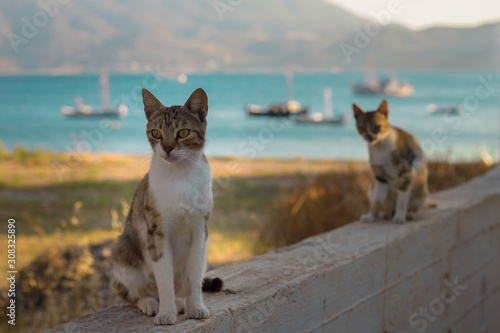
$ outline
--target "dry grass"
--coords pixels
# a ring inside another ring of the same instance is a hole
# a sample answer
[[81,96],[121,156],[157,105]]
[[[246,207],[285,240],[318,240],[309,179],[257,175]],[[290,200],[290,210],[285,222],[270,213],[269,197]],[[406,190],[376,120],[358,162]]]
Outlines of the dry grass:
[[[119,234],[119,231],[107,230],[94,230],[90,231],[74,231],[58,232],[46,235],[18,235],[16,241],[16,266],[18,270],[28,267],[32,262],[38,260],[37,258],[45,256],[43,254],[53,248],[62,247],[68,245],[80,247],[86,247],[92,244],[96,244],[112,238],[116,238]],[[7,237],[0,237],[0,248],[7,249]],[[7,261],[3,259],[0,263],[0,270],[3,272],[7,271]],[[2,280],[0,283],[0,289],[7,287],[7,281]]]
[[[367,212],[369,208],[367,197],[367,192],[371,182],[370,171],[366,170],[339,172],[316,176],[304,179],[296,178],[292,187],[282,189],[282,196],[273,203],[274,210],[265,221],[259,232],[259,242],[256,246],[256,251],[260,253],[283,246],[293,244],[308,237],[337,228],[354,221],[358,220],[359,216]],[[486,172],[490,167],[481,162],[464,162],[450,163],[445,161],[429,162],[429,189],[431,193],[456,186]]]
[[[16,281],[16,332],[34,332],[60,324],[85,314],[91,313],[118,302],[118,298],[111,290],[109,284],[109,268],[110,242],[105,242],[95,246],[55,245],[19,272]],[[6,294],[4,290],[0,299],[0,315],[5,318],[6,302]],[[0,330],[4,332],[13,328],[4,321],[0,322]]]
[[209,265],[214,267],[233,262],[241,261],[250,258],[254,256],[253,247],[257,239],[257,232],[234,232],[230,234],[214,231],[209,231],[209,239],[207,253],[207,261]]
[[283,188],[281,198],[274,202],[273,210],[266,220],[261,229],[257,251],[260,252],[295,243],[307,237],[337,228],[356,220],[360,214],[368,210],[368,201],[366,197],[366,192],[370,182],[370,177],[368,171],[363,172],[356,172],[352,171],[315,176],[304,179],[296,178],[291,188]]
[[443,161],[428,162],[429,176],[428,180],[429,190],[432,193],[454,187],[464,183],[471,179],[484,173],[492,167],[488,166],[481,162],[459,162],[451,163]]

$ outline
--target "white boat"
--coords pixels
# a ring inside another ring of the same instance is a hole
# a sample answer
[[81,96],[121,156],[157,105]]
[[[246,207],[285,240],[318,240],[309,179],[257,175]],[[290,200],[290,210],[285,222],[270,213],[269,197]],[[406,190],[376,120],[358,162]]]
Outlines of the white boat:
[[293,99],[293,71],[285,71],[286,82],[287,92],[287,97],[286,102],[282,103],[275,103],[267,107],[259,105],[253,104],[249,104],[245,105],[245,110],[249,116],[261,116],[282,117],[286,117],[298,115],[303,115],[309,113],[309,107],[303,106],[297,101]]
[[429,114],[453,114],[458,115],[462,113],[463,113],[463,106],[459,104],[460,105],[452,106],[439,106],[435,104],[428,104],[426,108]]
[[268,107],[264,107],[259,105],[251,104],[246,105],[245,109],[248,115],[253,116],[261,116],[284,117],[288,117],[290,116],[304,114],[308,112],[309,108],[301,106],[299,102],[291,100],[284,104],[277,103]]
[[343,125],[347,123],[350,117],[346,114],[343,114],[329,118],[330,117],[325,117],[323,113],[319,112],[316,112],[312,114],[304,114],[300,115],[297,119],[297,123],[306,124],[320,124],[339,125]]
[[106,117],[113,116],[124,117],[128,112],[128,106],[122,103],[117,106],[110,106],[109,75],[108,71],[103,71],[100,77],[102,100],[102,106],[99,108],[95,108],[89,105],[84,104],[82,97],[74,97],[75,106],[62,106],[61,111],[65,116],[72,117]]
[[342,125],[347,123],[349,119],[349,115],[347,113],[341,114],[338,111],[335,115],[333,111],[332,96],[332,92],[330,88],[324,88],[324,104],[325,108],[323,113],[317,112],[310,114],[304,113],[299,115],[296,119],[297,123],[337,125]]
[[414,94],[414,86],[410,83],[403,82],[396,77],[380,78],[375,75],[373,62],[370,58],[367,62],[365,76],[362,83],[352,83],[352,88],[356,94],[376,94],[397,97],[408,97]]

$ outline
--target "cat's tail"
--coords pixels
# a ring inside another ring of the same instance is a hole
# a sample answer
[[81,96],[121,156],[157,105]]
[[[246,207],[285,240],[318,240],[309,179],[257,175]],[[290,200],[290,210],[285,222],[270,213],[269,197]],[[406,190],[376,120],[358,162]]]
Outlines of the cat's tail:
[[205,292],[220,292],[223,286],[223,282],[220,278],[216,277],[217,278],[211,278],[205,277],[203,280],[202,287],[202,291]]

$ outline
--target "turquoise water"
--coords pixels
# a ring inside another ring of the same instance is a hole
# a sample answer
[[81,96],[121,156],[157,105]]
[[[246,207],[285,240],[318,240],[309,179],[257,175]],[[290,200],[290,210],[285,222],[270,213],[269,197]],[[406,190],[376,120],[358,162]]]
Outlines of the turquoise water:
[[[292,158],[297,157],[346,159],[367,157],[366,146],[355,130],[353,117],[346,126],[306,125],[269,118],[257,119],[247,117],[242,109],[246,103],[267,104],[286,99],[285,77],[281,74],[222,74],[190,75],[185,85],[175,81],[155,79],[151,74],[141,75],[111,75],[111,100],[115,102],[127,102],[130,113],[123,119],[76,119],[64,117],[59,110],[62,105],[72,105],[75,95],[82,96],[87,104],[97,106],[101,104],[100,86],[97,75],[58,76],[22,76],[0,77],[0,140],[10,149],[17,143],[32,147],[40,146],[51,149],[83,152],[100,151],[147,153],[150,148],[145,136],[145,119],[140,98],[140,90],[143,86],[150,89],[166,105],[183,104],[194,88],[203,87],[209,96],[208,130],[206,151],[209,156],[274,157]],[[422,143],[427,154],[433,156],[450,155],[455,158],[476,158],[479,144],[486,145],[491,155],[498,160],[499,135],[500,127],[499,86],[491,87],[480,80],[500,82],[499,74],[481,73],[429,73],[401,72],[397,77],[415,84],[415,94],[409,98],[388,98],[391,122],[395,125],[413,132]],[[303,104],[311,106],[312,112],[323,111],[323,89],[328,86],[332,89],[334,109],[351,114],[351,103],[355,102],[365,109],[375,109],[381,101],[381,96],[356,96],[350,89],[350,82],[362,80],[363,73],[320,73],[316,74],[295,74],[293,90],[294,98]],[[465,114],[461,116],[428,115],[425,108],[430,103],[449,105],[465,103]]]

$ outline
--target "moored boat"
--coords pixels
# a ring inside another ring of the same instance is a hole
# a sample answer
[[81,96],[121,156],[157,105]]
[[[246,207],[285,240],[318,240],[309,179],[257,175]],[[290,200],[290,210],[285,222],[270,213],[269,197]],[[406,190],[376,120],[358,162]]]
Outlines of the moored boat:
[[342,125],[348,122],[349,116],[347,113],[341,114],[337,111],[334,115],[332,99],[332,90],[328,87],[324,89],[324,113],[318,112],[311,114],[300,114],[297,118],[295,122],[305,124],[319,124],[338,125]]
[[463,113],[463,106],[459,104],[460,105],[452,106],[439,106],[435,104],[428,104],[426,108],[429,114],[453,114],[458,115],[462,113]]
[[342,125],[347,123],[349,119],[348,114],[344,114],[338,115],[331,117],[325,117],[325,115],[319,112],[315,112],[317,113],[309,114],[299,115],[297,119],[296,118],[297,123],[306,124],[321,124],[338,125]]
[[405,83],[394,77],[384,79],[380,80],[378,79],[365,80],[362,84],[357,83],[353,83],[352,87],[355,92],[359,94],[377,94],[395,97],[406,97],[411,96],[414,92],[414,86],[409,83]]
[[384,95],[394,97],[408,97],[414,94],[414,86],[410,83],[403,82],[396,77],[380,78],[375,75],[373,60],[369,57],[366,67],[365,75],[362,83],[352,83],[352,88],[356,94],[371,94]]
[[123,117],[127,114],[128,110],[127,106],[125,104],[121,104],[116,107],[112,107],[95,109],[93,107],[86,105],[78,105],[74,107],[66,106],[61,106],[61,111],[65,116],[72,117],[101,117],[114,116]]
[[297,101],[290,101],[284,104],[280,104],[276,103],[268,107],[264,107],[259,105],[251,104],[246,105],[245,109],[248,115],[253,116],[263,116],[284,117],[288,117],[293,115],[302,114],[306,114],[310,108],[306,107],[302,107]]
[[109,73],[104,70],[100,77],[102,100],[102,107],[98,108],[95,108],[89,105],[84,104],[82,97],[74,97],[75,106],[62,106],[61,111],[65,116],[72,117],[108,117],[112,116],[123,117],[128,113],[128,106],[122,103],[116,106],[111,106],[110,103],[109,78]]

